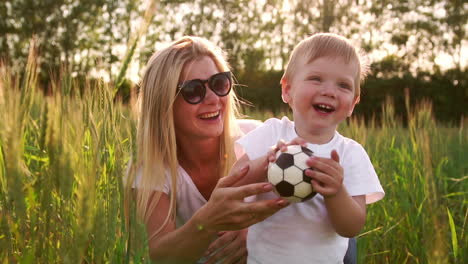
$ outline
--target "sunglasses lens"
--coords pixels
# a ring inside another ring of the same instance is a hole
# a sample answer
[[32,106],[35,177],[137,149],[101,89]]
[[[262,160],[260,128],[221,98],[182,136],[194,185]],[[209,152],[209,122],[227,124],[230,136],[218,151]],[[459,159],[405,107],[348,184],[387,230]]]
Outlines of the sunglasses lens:
[[182,87],[181,92],[185,100],[190,103],[194,104],[198,103],[203,100],[203,99],[205,92],[205,88],[201,82],[199,81],[190,81]]
[[213,91],[219,96],[224,96],[228,94],[231,88],[231,81],[229,77],[224,74],[217,74],[212,77],[210,81],[210,86]]

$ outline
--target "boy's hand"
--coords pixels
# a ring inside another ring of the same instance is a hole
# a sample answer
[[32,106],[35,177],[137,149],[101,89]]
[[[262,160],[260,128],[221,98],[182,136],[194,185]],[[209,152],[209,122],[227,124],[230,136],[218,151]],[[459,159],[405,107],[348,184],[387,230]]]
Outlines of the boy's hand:
[[284,152],[287,150],[287,146],[292,145],[299,145],[305,147],[306,147],[307,143],[305,140],[299,137],[297,137],[292,140],[288,142],[286,142],[283,140],[282,139],[277,142],[276,146],[272,146],[269,151],[268,150],[267,157],[269,162],[274,162],[276,159],[276,154],[278,150]]
[[342,166],[339,163],[339,156],[336,150],[331,151],[331,158],[325,158],[313,156],[309,158],[306,162],[307,165],[317,170],[311,170],[309,169],[305,171],[306,175],[312,178],[312,185],[315,191],[321,194],[324,198],[328,198],[334,196],[341,190],[342,190],[344,174]]

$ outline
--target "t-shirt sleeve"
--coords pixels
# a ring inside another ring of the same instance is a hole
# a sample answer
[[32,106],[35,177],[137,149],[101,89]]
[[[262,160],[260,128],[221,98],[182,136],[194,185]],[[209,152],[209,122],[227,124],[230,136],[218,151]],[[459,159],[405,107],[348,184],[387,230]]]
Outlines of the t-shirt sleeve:
[[347,154],[346,161],[346,166],[344,166],[344,183],[348,192],[351,196],[366,195],[366,204],[373,203],[383,198],[385,194],[377,175],[368,155],[364,149],[360,144],[356,143]]
[[[166,172],[164,185],[160,188],[155,187],[154,189],[157,191],[161,191],[169,195],[170,194],[171,186],[171,181],[170,177],[168,173],[167,174]],[[137,172],[134,183],[132,187],[135,188],[144,184],[142,181],[142,175],[143,173],[141,167]]]
[[249,119],[238,119],[237,122],[243,134],[246,134],[255,129],[263,124],[264,123],[259,120]]
[[277,143],[278,134],[281,126],[280,120],[274,118],[266,120],[262,125],[251,131],[235,142],[240,145],[251,161],[267,154],[269,148]]
[[[241,131],[242,136],[246,134],[255,129],[263,124],[261,121],[252,119],[238,119],[237,122],[239,127]],[[245,150],[243,148],[240,144],[235,144],[234,148],[237,159],[241,157],[245,154]],[[239,138],[235,138],[236,141]]]

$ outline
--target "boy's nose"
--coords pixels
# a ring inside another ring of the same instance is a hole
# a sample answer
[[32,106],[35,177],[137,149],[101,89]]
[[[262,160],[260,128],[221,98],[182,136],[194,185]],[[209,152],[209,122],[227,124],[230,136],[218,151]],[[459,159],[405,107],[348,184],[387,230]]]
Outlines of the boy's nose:
[[321,94],[324,96],[335,98],[336,96],[336,88],[333,84],[329,83],[324,83],[324,85],[322,87]]

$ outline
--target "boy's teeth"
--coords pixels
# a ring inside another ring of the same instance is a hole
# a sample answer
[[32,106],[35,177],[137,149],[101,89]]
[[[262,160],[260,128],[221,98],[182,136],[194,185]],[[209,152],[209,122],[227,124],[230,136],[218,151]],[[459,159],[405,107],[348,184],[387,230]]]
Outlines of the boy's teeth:
[[319,107],[322,108],[331,110],[333,108],[327,105],[322,104],[318,104]]
[[327,113],[330,113],[334,111],[336,109],[332,106],[323,104],[318,104],[314,105],[314,108],[319,111]]
[[204,115],[200,115],[200,118],[211,118],[216,116],[219,115],[219,111],[216,112],[203,114]]

